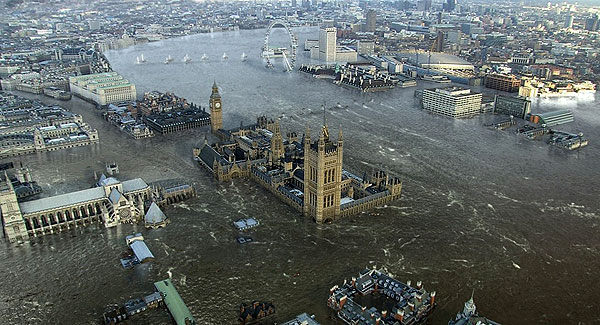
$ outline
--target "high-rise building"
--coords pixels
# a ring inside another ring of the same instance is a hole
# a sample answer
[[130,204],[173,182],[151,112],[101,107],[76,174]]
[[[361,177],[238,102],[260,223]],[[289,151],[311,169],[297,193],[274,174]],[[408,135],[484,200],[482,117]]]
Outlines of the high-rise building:
[[437,36],[435,42],[436,48],[435,46],[435,51],[438,52],[443,52],[444,50],[444,44],[445,34],[443,31],[439,30],[438,29]]
[[598,31],[600,26],[599,27],[600,24],[598,15],[593,15],[585,20],[585,22],[584,29],[588,31]]
[[319,60],[329,62],[336,62],[336,47],[337,29],[334,27],[328,27],[326,28],[321,28],[319,32]]
[[518,92],[521,84],[521,80],[514,75],[498,74],[492,74],[487,76],[486,75],[485,83],[485,87],[502,91],[509,92]]
[[375,10],[371,9],[369,11],[368,9],[366,20],[366,31],[370,32],[374,32],[376,28],[376,14]]
[[574,19],[572,15],[567,15],[565,19],[565,21],[564,28],[569,29],[571,29],[573,25],[573,21]]
[[423,90],[421,102],[423,109],[442,115],[455,118],[465,118],[474,116],[480,114],[482,94],[473,92],[469,89],[453,86],[449,87]]
[[446,4],[445,2],[444,7],[445,11],[454,11],[455,7],[456,9],[457,1],[455,0],[446,0]]
[[330,222],[339,219],[340,215],[342,176],[343,144],[342,132],[340,128],[337,144],[330,139],[327,125],[323,125],[318,141],[311,142],[309,130],[307,129],[304,140],[304,191],[303,212],[305,216],[311,217],[318,223]]
[[432,2],[431,0],[421,0],[417,1],[417,10],[420,11],[427,11],[431,10]]
[[222,103],[221,98],[218,87],[215,80],[212,87],[212,93],[209,100],[210,113],[211,117],[211,130],[214,135],[218,130],[223,128],[222,107]]

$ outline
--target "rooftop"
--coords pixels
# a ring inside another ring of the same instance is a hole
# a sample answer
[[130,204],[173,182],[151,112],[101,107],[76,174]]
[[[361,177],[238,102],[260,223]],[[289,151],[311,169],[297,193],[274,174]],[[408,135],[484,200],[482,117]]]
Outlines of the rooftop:
[[474,69],[473,65],[467,61],[457,56],[451,54],[441,53],[403,53],[396,56],[396,59],[407,58],[410,63],[421,66],[434,65],[447,65],[463,66],[466,68]]
[[90,201],[100,200],[105,197],[104,188],[99,187],[88,189],[74,192],[35,200],[24,202],[19,204],[21,210],[23,214],[29,214],[42,211],[55,209],[62,207],[66,207]]
[[156,289],[161,293],[164,298],[165,303],[177,325],[190,325],[197,324],[193,316],[188,308],[178,293],[170,279],[165,279],[167,280],[159,281],[154,283]]

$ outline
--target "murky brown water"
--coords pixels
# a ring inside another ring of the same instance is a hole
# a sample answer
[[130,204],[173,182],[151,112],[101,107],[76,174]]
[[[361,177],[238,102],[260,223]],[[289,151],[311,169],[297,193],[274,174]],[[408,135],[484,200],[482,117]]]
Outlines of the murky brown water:
[[[141,226],[124,225],[110,229],[96,227],[45,237],[34,245],[13,247],[3,243],[0,252],[0,288],[0,323],[12,324],[65,323],[89,324],[98,322],[104,307],[152,292],[154,282],[172,275],[176,288],[201,324],[235,324],[237,304],[254,299],[273,300],[279,309],[273,321],[282,321],[302,312],[313,313],[322,324],[340,324],[325,307],[329,288],[367,267],[383,267],[402,280],[422,280],[427,288],[438,292],[438,305],[429,322],[443,325],[460,309],[475,287],[475,301],[482,314],[503,324],[599,323],[600,294],[597,288],[600,245],[598,187],[600,182],[599,159],[600,120],[598,101],[544,101],[533,106],[542,111],[564,106],[575,111],[576,121],[562,129],[585,132],[592,144],[578,152],[564,152],[541,142],[523,140],[510,133],[483,128],[485,117],[460,122],[434,116],[417,109],[410,89],[398,89],[380,94],[362,94],[296,73],[269,72],[255,55],[262,44],[262,31],[244,31],[237,33],[192,36],[107,53],[113,68],[135,82],[139,90],[173,90],[197,103],[206,104],[214,78],[222,88],[225,125],[231,128],[265,113],[281,117],[282,130],[302,132],[307,122],[315,130],[323,120],[319,105],[338,106],[327,113],[331,129],[344,128],[346,168],[356,172],[380,167],[398,174],[405,181],[402,200],[376,210],[377,216],[363,214],[329,226],[314,225],[251,181],[243,180],[219,184],[190,158],[193,145],[201,143],[208,129],[191,130],[183,133],[136,141],[103,122],[92,106],[78,99],[63,103],[100,131],[100,145],[22,157],[48,195],[89,187],[93,180],[93,170],[101,170],[107,160],[119,163],[122,180],[142,176],[147,182],[180,177],[195,183],[199,198],[165,209],[173,222],[165,229],[147,231]],[[126,249],[124,235],[140,229],[157,259],[133,270],[122,270],[118,258]],[[230,222],[242,216],[258,217],[262,225],[251,233],[256,242],[242,247],[233,241],[236,234]],[[214,60],[204,63],[162,65],[161,61],[169,54],[186,53],[197,59],[205,52]],[[170,321],[165,311],[151,311],[127,321],[132,324],[160,324]],[[145,66],[132,64],[142,52],[150,62]],[[299,33],[300,39],[317,36],[304,29]],[[249,61],[243,64],[239,58],[242,52],[249,53]],[[231,57],[226,63],[217,59],[225,51]]]

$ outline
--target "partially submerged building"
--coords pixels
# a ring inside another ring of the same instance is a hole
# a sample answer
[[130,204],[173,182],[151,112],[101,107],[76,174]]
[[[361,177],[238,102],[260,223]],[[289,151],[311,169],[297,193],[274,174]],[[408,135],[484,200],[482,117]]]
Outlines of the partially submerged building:
[[161,295],[165,304],[174,320],[177,325],[192,325],[197,324],[193,316],[174,286],[170,279],[166,279],[166,280],[155,282],[154,285],[156,289]]
[[312,316],[305,313],[301,313],[303,314],[298,315],[293,319],[282,324],[283,325],[320,325],[320,323],[318,323],[315,319],[313,314]]
[[572,112],[568,110],[558,110],[556,111],[548,112],[544,113],[530,114],[527,118],[532,122],[541,125],[545,125],[546,127],[550,127],[567,123],[574,121],[574,116]]
[[72,93],[88,101],[101,105],[106,105],[119,102],[136,100],[136,86],[116,72],[112,71],[108,72],[69,77],[70,88]]
[[31,101],[17,96],[0,94],[0,158],[76,147],[98,143],[98,132],[83,121],[82,117],[59,106],[47,106],[35,101]]
[[152,197],[152,190],[145,181],[139,178],[120,182],[117,178],[109,177],[99,181],[96,187],[64,194],[19,203],[10,179],[5,178],[0,181],[0,208],[2,215],[2,222],[5,238],[11,242],[23,240],[95,223],[99,223],[108,227],[112,227],[122,223],[135,223],[142,220],[144,208],[144,203]]
[[[411,281],[403,283],[380,271],[367,269],[359,273],[359,277],[353,277],[350,282],[345,281],[342,286],[336,285],[330,289],[330,296],[328,300],[328,306],[337,312],[338,317],[348,324],[417,324],[425,321],[434,308],[436,292],[427,292],[420,281],[416,282],[416,287],[411,286]],[[367,307],[361,297],[373,295],[378,294],[380,298],[376,299],[380,304],[376,306]]]
[[476,311],[476,307],[474,303],[473,295],[464,305],[462,312],[458,312],[454,320],[449,321],[448,325],[501,325],[494,321],[490,320],[485,317],[479,315]]
[[382,171],[360,177],[343,169],[343,141],[341,129],[337,140],[330,139],[328,126],[324,125],[317,139],[312,141],[308,128],[301,140],[295,133],[288,134],[288,138],[284,142],[278,122],[269,125],[273,130],[261,129],[260,122],[254,125],[240,128],[233,131],[221,131],[230,136],[222,142],[210,146],[207,141],[201,148],[194,149],[194,158],[220,181],[225,181],[240,177],[250,177],[287,203],[308,217],[319,223],[330,222],[400,199],[402,184],[400,180]]
[[126,243],[130,248],[133,254],[127,257],[121,259],[121,263],[123,267],[128,268],[132,267],[137,264],[146,262],[154,259],[154,256],[149,249],[145,243],[144,238],[140,232],[135,234],[126,236]]
[[155,202],[152,202],[148,210],[145,215],[144,219],[146,228],[160,228],[165,226],[168,224],[169,220],[160,208]]
[[[218,181],[228,181],[235,178],[249,177],[297,210],[318,223],[327,223],[380,206],[400,198],[402,186],[401,180],[382,171],[375,171],[368,177],[366,173],[361,177],[343,169],[343,136],[340,128],[337,140],[332,138],[325,122],[316,139],[312,140],[308,126],[304,135],[300,138],[296,132],[287,132],[285,140],[278,122],[262,116],[257,119],[257,123],[229,130],[213,127],[213,132],[221,141],[211,146],[206,138],[202,147],[193,149],[194,159],[202,166],[209,170]],[[214,96],[219,90],[214,86],[210,101],[211,107],[221,102],[221,97]]]

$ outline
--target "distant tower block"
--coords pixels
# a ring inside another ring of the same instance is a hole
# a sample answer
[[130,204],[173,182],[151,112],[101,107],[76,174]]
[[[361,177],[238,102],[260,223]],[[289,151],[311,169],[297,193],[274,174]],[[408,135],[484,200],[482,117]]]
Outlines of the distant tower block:
[[210,113],[211,117],[211,130],[214,135],[218,130],[223,128],[222,107],[221,95],[219,94],[219,90],[215,81],[212,87],[212,93],[209,100]]

